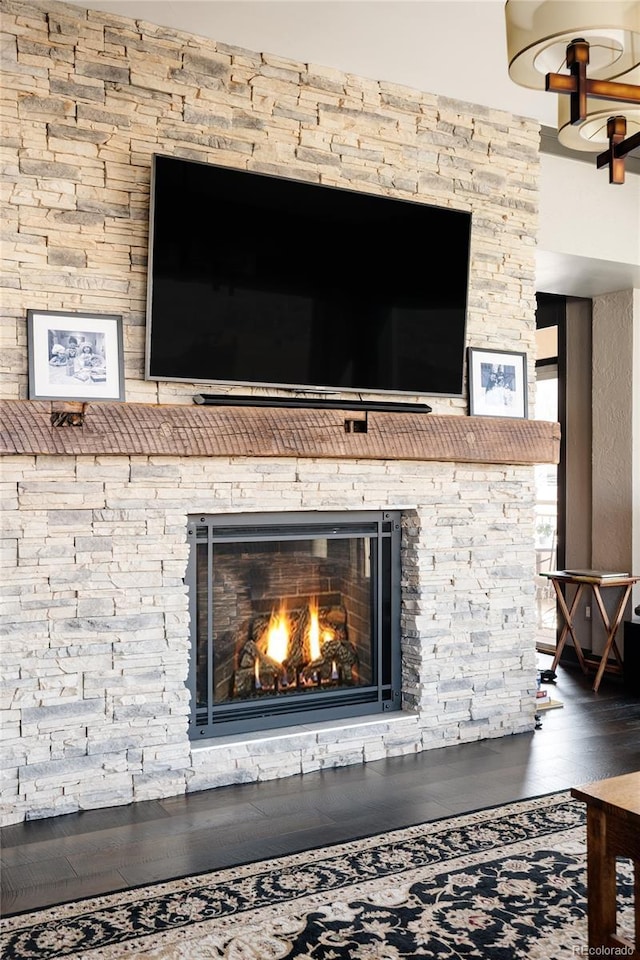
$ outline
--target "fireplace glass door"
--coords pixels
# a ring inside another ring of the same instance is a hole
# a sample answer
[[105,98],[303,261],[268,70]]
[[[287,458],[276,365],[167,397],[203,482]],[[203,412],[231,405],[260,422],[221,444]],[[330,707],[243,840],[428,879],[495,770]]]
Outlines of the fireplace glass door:
[[191,545],[188,575],[191,608],[192,644],[189,682],[192,697],[191,732],[192,739],[396,709],[400,706],[399,605],[399,562],[400,518],[398,513],[351,512],[343,514],[208,515],[190,518],[188,534]]

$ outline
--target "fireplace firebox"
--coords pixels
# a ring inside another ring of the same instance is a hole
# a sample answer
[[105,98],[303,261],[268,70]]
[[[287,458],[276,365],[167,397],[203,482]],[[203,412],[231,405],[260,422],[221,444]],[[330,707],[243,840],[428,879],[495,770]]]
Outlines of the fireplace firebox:
[[351,511],[346,513],[300,513],[191,516],[188,527],[190,550],[187,578],[189,588],[192,638],[189,678],[191,697],[190,737],[196,739],[330,719],[338,719],[400,709],[400,514],[396,512]]

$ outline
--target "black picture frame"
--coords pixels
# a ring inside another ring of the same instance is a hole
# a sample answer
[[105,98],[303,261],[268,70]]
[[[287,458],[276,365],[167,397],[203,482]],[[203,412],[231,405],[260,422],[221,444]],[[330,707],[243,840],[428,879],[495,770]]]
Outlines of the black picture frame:
[[29,309],[27,315],[29,378],[29,399],[39,400],[125,401],[122,316],[87,312],[72,312]]
[[470,415],[504,417],[525,419],[528,415],[527,386],[527,353],[468,347],[468,406]]

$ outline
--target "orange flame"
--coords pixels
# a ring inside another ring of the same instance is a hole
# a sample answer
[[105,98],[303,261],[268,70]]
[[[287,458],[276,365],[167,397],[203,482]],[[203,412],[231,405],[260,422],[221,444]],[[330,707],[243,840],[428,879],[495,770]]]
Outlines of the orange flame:
[[309,606],[310,620],[308,634],[310,651],[309,655],[312,662],[320,659],[321,653],[321,639],[318,606],[314,599]]
[[312,662],[321,659],[321,648],[323,644],[334,639],[334,632],[329,629],[321,630],[319,620],[319,609],[316,599],[309,604],[310,622],[308,631],[309,649],[309,657]]
[[281,610],[278,615],[272,614],[267,632],[267,646],[266,653],[269,658],[281,664],[287,658],[289,638],[289,628],[288,619],[284,610]]

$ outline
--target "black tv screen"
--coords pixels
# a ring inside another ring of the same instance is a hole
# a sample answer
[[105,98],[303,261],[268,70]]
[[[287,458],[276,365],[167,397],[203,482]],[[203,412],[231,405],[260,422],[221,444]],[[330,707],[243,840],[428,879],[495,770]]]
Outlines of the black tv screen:
[[471,214],[408,201],[164,156],[154,156],[152,180],[146,374],[148,379],[320,389],[458,396],[462,394],[471,219]]

